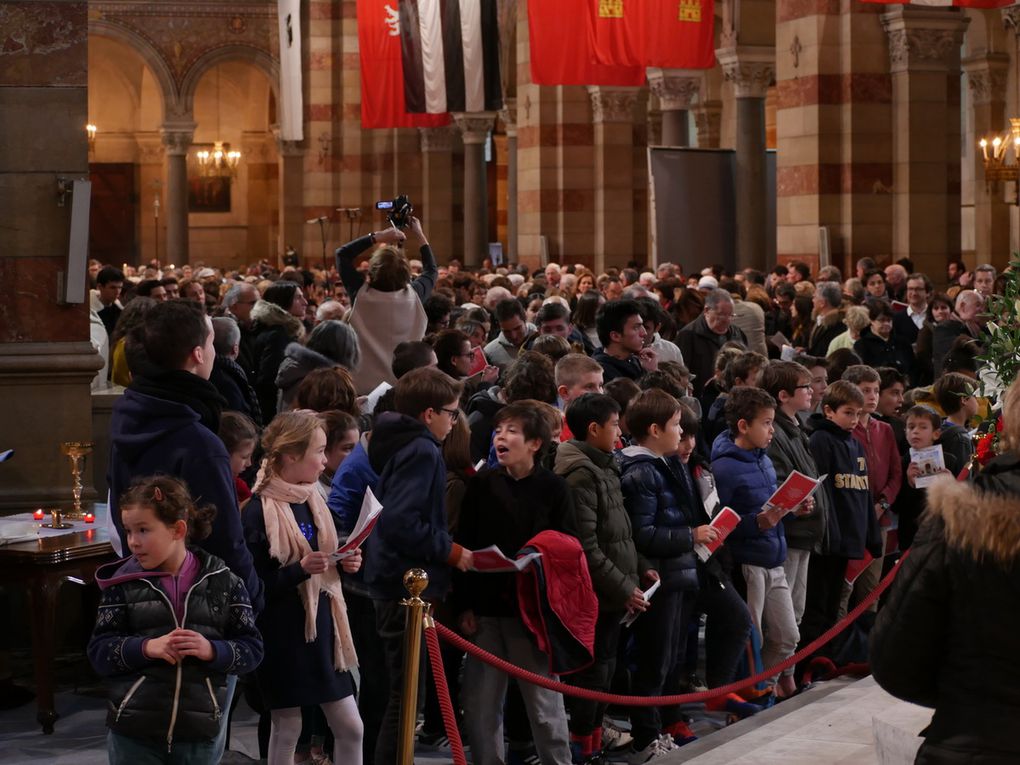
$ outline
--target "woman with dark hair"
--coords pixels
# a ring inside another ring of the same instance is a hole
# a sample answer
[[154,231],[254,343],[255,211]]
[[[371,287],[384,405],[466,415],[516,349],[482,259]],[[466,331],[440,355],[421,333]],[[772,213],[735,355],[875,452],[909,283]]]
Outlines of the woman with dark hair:
[[151,298],[139,296],[127,303],[119,315],[112,335],[110,339],[111,347],[111,383],[126,387],[131,384],[131,374],[126,354],[126,336],[136,328],[144,324],[145,316],[157,301]]
[[1003,397],[999,453],[970,481],[938,480],[927,489],[927,512],[910,550],[877,617],[871,640],[870,663],[875,680],[891,695],[935,710],[931,722],[920,734],[925,738],[914,761],[920,765],[967,763],[987,765],[1020,762],[1020,741],[1013,727],[1020,716],[1020,653],[1016,652],[1020,623],[1020,610],[1014,607],[1020,592],[1020,393],[1020,382],[1013,382]]
[[436,337],[433,347],[438,363],[437,367],[446,374],[463,384],[461,399],[462,406],[466,406],[471,397],[481,389],[494,383],[498,377],[499,371],[497,367],[486,365],[482,372],[472,375],[471,371],[475,356],[469,336],[457,329],[441,331]]
[[601,348],[601,343],[598,337],[596,327],[596,315],[600,306],[605,302],[604,296],[598,290],[592,289],[579,295],[571,320],[575,327],[586,335],[595,349]]
[[864,274],[863,282],[867,295],[867,299],[877,298],[883,300],[889,300],[886,281],[884,273],[878,269],[870,269]]
[[944,293],[935,293],[929,303],[924,323],[918,333],[914,351],[915,357],[915,375],[917,379],[911,381],[915,387],[927,386],[934,382],[934,363],[933,359],[934,345],[934,330],[937,325],[953,318],[953,299]]
[[311,371],[319,368],[340,366],[352,373],[356,370],[360,359],[360,351],[357,336],[348,324],[334,320],[327,320],[316,326],[309,335],[304,345],[296,342],[290,343],[287,347],[276,378],[276,385],[280,392],[279,410],[289,409],[298,385]]
[[277,412],[277,392],[276,379],[288,345],[304,337],[305,329],[302,322],[308,302],[298,284],[288,281],[278,281],[267,288],[261,299],[252,307],[253,359],[254,365],[252,383],[258,397],[264,422],[269,423]]
[[902,374],[907,375],[911,370],[912,351],[909,345],[901,341],[893,335],[893,311],[889,303],[879,299],[871,298],[868,303],[870,326],[862,330],[860,337],[854,345],[854,350],[864,363],[875,368],[884,367],[892,367]]
[[791,334],[790,339],[795,348],[808,348],[810,344],[810,337],[814,325],[812,320],[813,304],[813,297],[806,295],[797,295],[791,304],[790,323]]

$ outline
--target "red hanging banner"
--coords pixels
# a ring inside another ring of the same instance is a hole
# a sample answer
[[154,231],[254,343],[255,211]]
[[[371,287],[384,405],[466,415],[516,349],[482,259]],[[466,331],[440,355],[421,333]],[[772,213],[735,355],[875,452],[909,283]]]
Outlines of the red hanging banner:
[[715,66],[714,43],[714,7],[711,0],[587,0],[589,41],[597,62],[604,65],[691,69],[709,69]]
[[405,127],[439,127],[450,123],[450,114],[411,114],[406,111],[404,91],[401,44],[397,3],[392,0],[357,0],[357,20],[360,56],[361,96],[361,123],[363,129]]
[[587,5],[590,0],[531,0],[528,5],[531,80],[538,85],[572,85],[639,86],[645,83],[644,66],[621,66],[600,64],[596,59],[591,36],[585,29],[589,26]]

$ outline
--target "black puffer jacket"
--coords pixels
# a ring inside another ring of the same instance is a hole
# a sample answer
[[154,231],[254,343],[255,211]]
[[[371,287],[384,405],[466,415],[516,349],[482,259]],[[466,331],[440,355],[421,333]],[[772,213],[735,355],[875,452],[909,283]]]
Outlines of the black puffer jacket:
[[624,448],[622,455],[622,487],[625,506],[630,517],[637,549],[660,574],[663,591],[694,591],[698,590],[697,558],[694,552],[693,527],[709,523],[701,507],[692,507],[694,489],[693,481],[689,492],[683,487],[684,477],[680,472],[682,467],[639,446]]
[[276,384],[276,379],[288,345],[304,336],[304,327],[300,320],[280,307],[267,301],[261,300],[254,305],[251,316],[253,323],[253,362],[255,369],[255,377],[250,381],[257,394],[264,422],[269,423],[277,412],[277,402],[278,390]]
[[1020,609],[1015,607],[1020,600],[1020,456],[1007,455],[994,459],[972,485],[947,479],[928,488],[928,512],[877,622],[872,636],[871,667],[877,682],[896,697],[936,709],[930,725],[921,734],[926,738],[915,761],[924,765],[963,763],[979,765],[1005,765],[1020,762],[1020,741],[1014,728],[1020,716]]
[[[132,738],[158,742],[172,748],[173,741],[212,741],[219,733],[221,716],[230,712],[225,708],[227,675],[252,672],[262,660],[263,647],[244,585],[220,559],[196,548],[191,551],[197,561],[193,582],[177,606],[184,619],[179,618],[169,596],[156,580],[171,577],[170,592],[176,589],[176,579],[160,572],[143,570],[134,557],[106,565],[96,573],[102,594],[96,625],[88,647],[89,659],[98,673],[107,677],[109,703],[107,721],[109,729]],[[162,636],[178,627],[199,632],[213,644],[214,658],[207,662],[189,656],[176,665],[144,657],[144,640]]]

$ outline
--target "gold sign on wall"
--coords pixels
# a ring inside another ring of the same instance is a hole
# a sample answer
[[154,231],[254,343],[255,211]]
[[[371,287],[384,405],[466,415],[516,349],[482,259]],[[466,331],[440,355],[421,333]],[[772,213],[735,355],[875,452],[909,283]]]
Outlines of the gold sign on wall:
[[697,0],[680,0],[678,7],[678,20],[681,22],[689,22],[700,23],[702,19],[700,2]]
[[598,12],[600,18],[623,18],[624,13],[623,6],[623,0],[599,0]]

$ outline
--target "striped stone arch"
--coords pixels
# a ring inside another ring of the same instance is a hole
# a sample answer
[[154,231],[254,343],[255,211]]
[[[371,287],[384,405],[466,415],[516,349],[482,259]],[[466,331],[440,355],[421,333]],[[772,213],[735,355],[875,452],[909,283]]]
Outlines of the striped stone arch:
[[181,111],[179,92],[169,66],[160,51],[143,37],[125,26],[99,18],[88,20],[88,34],[109,38],[123,43],[140,56],[153,75],[158,84],[163,108],[163,121],[180,117],[188,112]]
[[229,45],[210,49],[195,60],[182,79],[179,102],[185,114],[193,114],[195,93],[199,82],[205,73],[219,64],[229,61],[240,61],[250,63],[267,77],[274,97],[279,104],[280,70],[279,61],[264,50],[245,45]]

